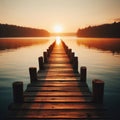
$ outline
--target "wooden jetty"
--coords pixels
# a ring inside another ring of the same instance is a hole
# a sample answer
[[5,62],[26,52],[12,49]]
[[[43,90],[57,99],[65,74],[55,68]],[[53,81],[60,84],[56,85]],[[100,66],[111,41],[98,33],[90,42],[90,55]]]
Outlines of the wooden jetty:
[[70,49],[68,47],[62,40],[61,42],[58,46],[56,42],[52,43],[47,50],[48,51],[43,53],[43,58],[41,55],[38,60],[39,62],[39,71],[34,67],[29,68],[30,76],[30,84],[28,84],[27,88],[23,93],[23,82],[18,81],[13,83],[13,103],[9,105],[9,110],[7,118],[7,120],[39,120],[37,119],[46,120],[83,120],[81,119],[89,120],[89,119],[93,120],[100,119],[98,120],[103,120],[108,118],[106,115],[106,109],[104,108],[103,101],[104,82],[100,80],[93,80],[93,92],[91,93],[86,83],[87,69],[84,65],[80,69],[80,74],[78,71],[78,57],[76,57],[74,52]]

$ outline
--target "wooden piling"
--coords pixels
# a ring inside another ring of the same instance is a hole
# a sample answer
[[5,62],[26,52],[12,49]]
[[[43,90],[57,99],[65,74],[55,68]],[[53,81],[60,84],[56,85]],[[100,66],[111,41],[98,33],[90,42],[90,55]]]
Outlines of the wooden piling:
[[83,65],[80,69],[80,81],[82,82],[86,82],[87,74],[87,68],[84,66]]
[[43,57],[39,57],[38,59],[39,65],[39,70],[43,70],[44,68]]
[[78,72],[78,57],[74,57],[73,60],[73,68],[75,72]]
[[68,49],[68,53],[69,59],[72,51],[72,50],[73,49]]
[[68,45],[67,47],[66,44],[64,48],[66,53],[68,54]]
[[66,53],[68,54],[68,47],[62,40],[62,43]]
[[48,49],[47,48],[48,57],[49,57],[53,49],[53,45],[54,44],[50,45]]
[[13,85],[13,99],[14,103],[22,103],[23,101],[23,82],[19,82],[21,81],[17,82],[14,82]]
[[104,81],[96,79],[92,81],[93,95],[93,102],[100,104],[104,103],[103,102],[104,92]]
[[37,81],[37,68],[35,67],[30,67],[29,69],[30,79],[31,84],[32,83]]
[[72,65],[73,62],[75,53],[73,51],[70,56],[70,61]]
[[47,49],[47,57],[49,57],[50,53],[50,49]]
[[43,52],[44,59],[44,63],[47,63],[48,61],[48,59],[47,52]]

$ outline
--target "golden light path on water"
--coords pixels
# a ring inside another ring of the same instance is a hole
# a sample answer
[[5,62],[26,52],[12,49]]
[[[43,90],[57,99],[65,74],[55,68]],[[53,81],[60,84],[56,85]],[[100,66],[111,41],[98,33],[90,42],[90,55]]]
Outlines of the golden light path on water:
[[59,45],[61,43],[61,39],[59,35],[58,37],[57,35],[56,40],[57,45]]

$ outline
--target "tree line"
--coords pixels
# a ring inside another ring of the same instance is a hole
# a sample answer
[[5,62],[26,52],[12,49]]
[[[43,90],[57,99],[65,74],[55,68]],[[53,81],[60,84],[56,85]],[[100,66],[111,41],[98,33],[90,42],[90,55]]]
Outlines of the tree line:
[[111,24],[105,24],[97,26],[90,26],[83,29],[78,29],[77,34],[78,37],[108,37],[115,38],[113,37],[118,38],[120,38],[120,22],[117,23],[115,22]]
[[0,37],[46,37],[50,36],[50,34],[47,30],[41,29],[32,28],[19,26],[13,25],[4,24],[0,24]]

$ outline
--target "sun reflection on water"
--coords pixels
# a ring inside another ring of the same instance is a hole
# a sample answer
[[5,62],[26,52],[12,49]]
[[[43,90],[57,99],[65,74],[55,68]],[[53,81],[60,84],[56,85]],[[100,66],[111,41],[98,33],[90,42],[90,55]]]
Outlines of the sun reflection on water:
[[56,39],[56,43],[58,46],[61,42],[61,40],[60,36],[57,36]]

